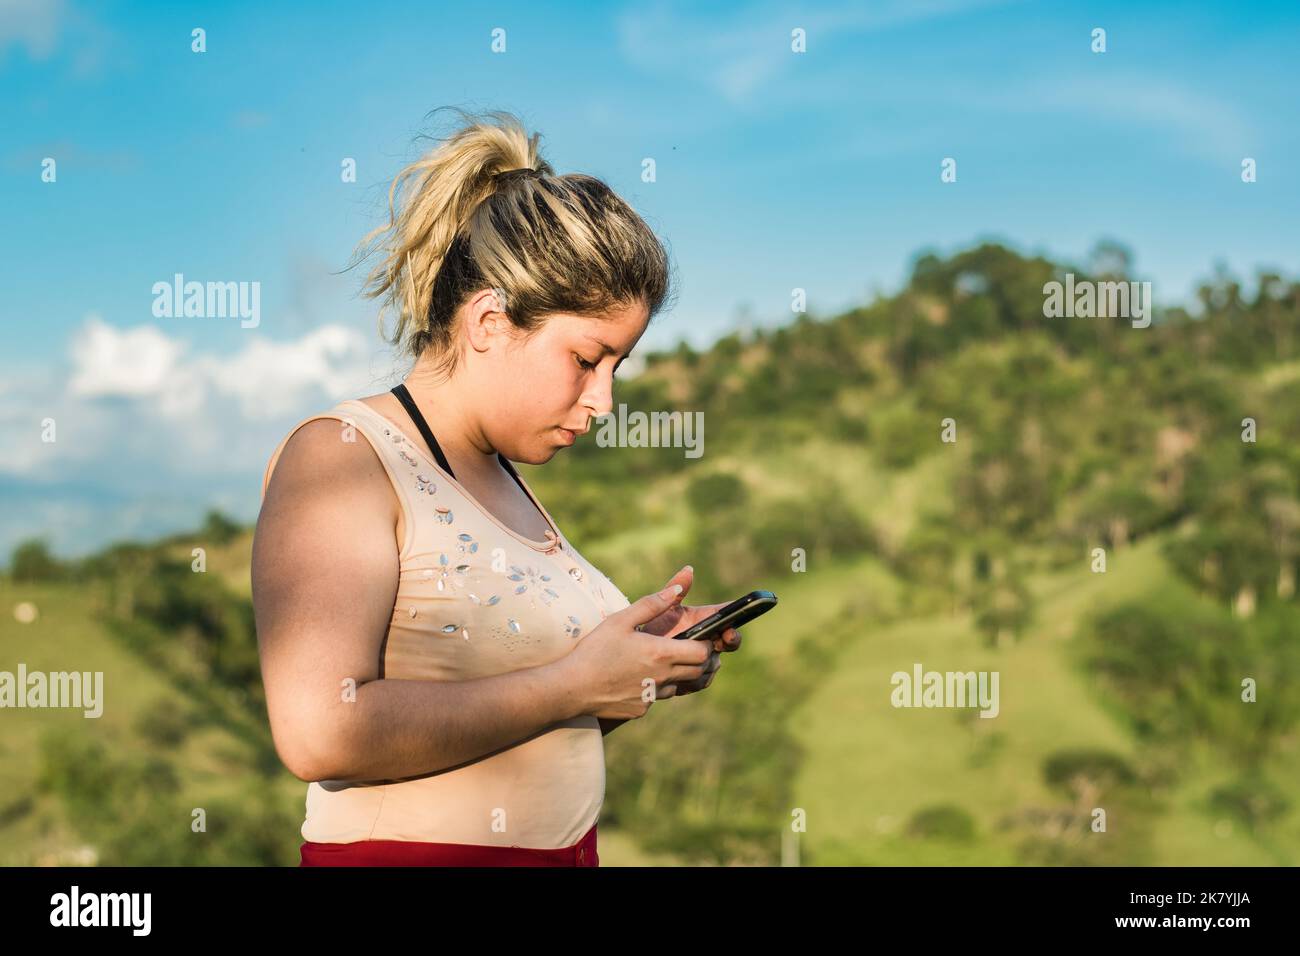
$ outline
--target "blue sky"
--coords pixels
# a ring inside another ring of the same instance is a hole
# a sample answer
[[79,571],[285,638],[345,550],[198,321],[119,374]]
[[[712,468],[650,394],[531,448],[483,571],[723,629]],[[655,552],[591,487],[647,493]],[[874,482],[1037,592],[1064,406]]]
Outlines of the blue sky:
[[[1126,242],[1159,303],[1183,302],[1219,260],[1246,279],[1261,265],[1297,274],[1298,246],[1297,4],[882,2],[846,4],[496,4],[461,7],[420,3],[88,3],[0,0],[0,240],[6,291],[0,303],[0,562],[18,538],[44,532],[60,554],[81,554],[117,537],[192,527],[210,504],[253,521],[263,469],[272,447],[301,416],[393,385],[403,370],[375,332],[375,302],[356,297],[362,270],[337,274],[364,233],[380,223],[390,179],[415,153],[429,111],[440,106],[510,109],[543,135],[543,152],[559,172],[580,171],[606,178],[669,244],[679,279],[676,308],[655,320],[641,348],[669,347],[682,337],[701,347],[734,327],[742,313],[767,326],[789,321],[791,288],[806,288],[811,312],[827,315],[899,286],[919,249],[953,252],[985,238],[1079,262],[1101,237]],[[190,279],[260,282],[262,321],[154,318],[152,286],[180,272]],[[1241,158],[1256,158],[1259,182],[1240,182]],[[958,182],[940,183],[942,158],[957,158]],[[342,158],[356,158],[358,182],[340,182]],[[192,28],[206,29],[207,53],[190,52]],[[1090,51],[1092,28],[1107,30],[1107,53]],[[55,418],[58,441],[40,442],[40,421]],[[807,53],[791,53],[790,31],[806,30]],[[57,182],[41,182],[43,158],[57,160]],[[656,159],[657,182],[640,181],[643,158]],[[506,30],[506,52],[491,52],[493,28]]]

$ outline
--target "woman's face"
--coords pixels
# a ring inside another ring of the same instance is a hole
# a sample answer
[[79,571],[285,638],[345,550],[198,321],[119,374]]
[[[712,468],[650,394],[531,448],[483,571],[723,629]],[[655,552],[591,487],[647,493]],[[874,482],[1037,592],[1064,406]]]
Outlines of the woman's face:
[[613,407],[613,377],[618,366],[637,343],[649,322],[646,306],[639,304],[618,309],[598,319],[564,313],[548,316],[540,329],[528,338],[510,336],[504,347],[489,349],[485,368],[493,395],[488,396],[483,427],[491,443],[508,458],[532,464],[546,463],[558,450],[573,444],[563,428],[580,435],[591,427],[591,419],[609,413]]

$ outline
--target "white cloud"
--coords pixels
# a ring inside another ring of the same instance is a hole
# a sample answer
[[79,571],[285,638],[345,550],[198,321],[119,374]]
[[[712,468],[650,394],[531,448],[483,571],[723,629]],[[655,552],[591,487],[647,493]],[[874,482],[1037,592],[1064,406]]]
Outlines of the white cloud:
[[11,44],[25,47],[30,58],[37,60],[46,59],[54,52],[67,10],[61,0],[0,0],[0,54],[4,53]]
[[92,314],[75,336],[71,353],[73,372],[69,387],[72,396],[88,398],[116,396],[156,403],[157,410],[165,419],[180,420],[200,412],[211,395],[228,396],[237,402],[240,416],[253,421],[278,418],[299,409],[315,395],[340,396],[368,375],[371,350],[359,331],[340,325],[325,325],[295,340],[277,341],[255,336],[242,350],[227,356],[200,354],[191,358],[187,344],[148,324],[121,331]]
[[37,62],[64,60],[69,75],[79,80],[93,79],[101,75],[113,53],[122,53],[116,33],[93,15],[63,0],[0,0],[0,65],[11,48],[25,49],[28,59]]
[[617,26],[621,52],[632,65],[649,72],[676,77],[698,77],[733,105],[752,103],[757,91],[793,67],[794,59],[790,51],[791,32],[795,27],[805,29],[809,48],[848,36],[873,33],[917,21],[951,16],[1016,0],[885,0],[869,4],[847,3],[820,5],[807,11],[792,11],[785,5],[758,4],[746,9],[701,14],[696,8],[679,8],[669,1],[634,6],[621,17]]
[[353,329],[338,325],[329,325],[311,332],[299,339],[285,342],[257,339],[242,351],[226,359],[205,359],[196,364],[215,390],[238,399],[245,415],[251,418],[272,418],[293,412],[317,389],[326,395],[343,395],[363,377],[367,377],[371,352],[363,336]]
[[1207,90],[1181,84],[1153,73],[1114,70],[1104,75],[1073,76],[1045,84],[1026,83],[1019,78],[1008,78],[996,89],[968,88],[942,91],[948,103],[969,110],[982,110],[1000,114],[1051,114],[1061,116],[1088,116],[1105,122],[1162,134],[1172,147],[1186,154],[1215,163],[1233,165],[1259,144],[1259,132],[1238,105]]
[[106,324],[98,314],[90,314],[83,326],[73,337],[72,358],[74,373],[68,387],[72,395],[89,397],[118,395],[122,396],[146,397],[163,392],[184,348],[179,341],[169,338],[154,326],[141,326],[124,332]]
[[1072,107],[1103,118],[1118,118],[1146,128],[1165,128],[1183,151],[1214,162],[1230,162],[1250,152],[1258,143],[1255,132],[1232,104],[1204,90],[1193,90],[1154,75],[1118,74],[1105,78],[1079,82],[1057,91],[1053,105],[1063,109]]
[[[140,488],[174,481],[188,473],[232,475],[257,472],[286,421],[325,409],[342,398],[365,396],[377,378],[370,365],[383,350],[374,348],[358,330],[331,323],[291,340],[275,341],[256,333],[237,351],[224,355],[196,352],[191,343],[148,324],[122,330],[93,313],[71,334],[67,368],[16,368],[5,374],[4,401],[0,408],[0,473],[50,481],[72,472],[94,475],[94,481]],[[56,422],[56,442],[42,442],[42,422]]]
[[[217,355],[192,340],[150,323],[122,329],[91,313],[69,336],[65,362],[0,364],[0,490],[8,506],[0,514],[0,552],[24,536],[51,533],[60,552],[79,554],[124,536],[148,537],[197,523],[210,503],[221,500],[229,513],[247,522],[255,518],[261,479],[270,454],[295,421],[328,409],[343,398],[362,397],[387,388],[379,382],[393,376],[392,352],[357,329],[335,322],[324,323],[294,339],[274,340],[252,330],[234,334],[240,345],[235,351]],[[55,441],[47,441],[52,422]]]

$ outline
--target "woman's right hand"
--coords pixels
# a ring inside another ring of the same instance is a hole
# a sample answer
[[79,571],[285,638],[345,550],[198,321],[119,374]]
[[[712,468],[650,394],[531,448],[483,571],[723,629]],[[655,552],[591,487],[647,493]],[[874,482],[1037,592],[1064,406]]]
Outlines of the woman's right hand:
[[582,703],[580,713],[606,719],[636,719],[645,715],[654,700],[672,697],[676,691],[675,682],[698,681],[704,673],[712,648],[708,641],[680,640],[638,631],[636,626],[648,623],[669,609],[681,599],[681,585],[674,585],[659,592],[647,595],[609,616],[580,640],[575,648],[559,662],[568,672],[568,683]]

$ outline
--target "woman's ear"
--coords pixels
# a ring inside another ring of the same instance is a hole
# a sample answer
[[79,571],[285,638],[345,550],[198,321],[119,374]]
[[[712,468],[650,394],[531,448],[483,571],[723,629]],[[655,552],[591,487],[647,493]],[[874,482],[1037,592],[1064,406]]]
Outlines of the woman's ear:
[[480,352],[486,351],[496,335],[509,332],[511,324],[503,306],[505,298],[504,290],[494,289],[484,289],[466,303],[464,321],[466,334],[472,348]]

